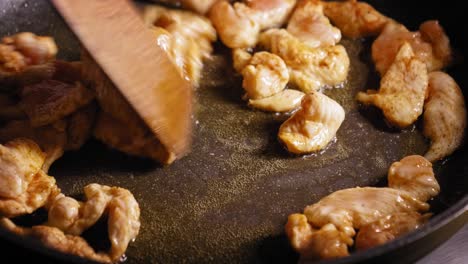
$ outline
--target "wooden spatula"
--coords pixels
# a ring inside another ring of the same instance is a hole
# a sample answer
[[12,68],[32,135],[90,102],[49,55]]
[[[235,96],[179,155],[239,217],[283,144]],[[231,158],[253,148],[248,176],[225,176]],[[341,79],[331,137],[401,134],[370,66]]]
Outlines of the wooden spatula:
[[52,0],[56,8],[91,55],[150,128],[166,148],[180,157],[188,151],[191,141],[191,129],[192,91],[190,83],[184,79],[166,53],[156,44],[155,37],[144,24],[133,4],[126,0]]

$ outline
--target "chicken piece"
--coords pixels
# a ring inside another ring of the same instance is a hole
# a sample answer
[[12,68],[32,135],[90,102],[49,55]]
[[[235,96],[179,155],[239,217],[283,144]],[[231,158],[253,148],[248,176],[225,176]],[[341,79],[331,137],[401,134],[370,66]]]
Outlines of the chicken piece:
[[324,8],[323,3],[317,0],[306,0],[297,5],[288,23],[287,31],[304,43],[313,48],[324,46],[333,46],[341,40],[341,33],[339,29],[331,25],[329,19],[324,14]]
[[381,86],[379,91],[372,90],[368,90],[367,93],[361,92],[357,93],[357,100],[365,104],[372,104],[381,109],[387,120],[393,125],[403,128],[413,124],[423,112],[424,101],[428,84],[428,78],[427,69],[425,65],[414,53],[409,43],[405,42],[401,47],[393,63],[382,79],[380,84]]
[[22,109],[28,116],[33,127],[37,127],[47,125],[59,120],[72,113],[81,107],[91,102],[94,97],[94,92],[86,88],[80,83],[78,82],[72,85],[53,80],[47,80],[34,85],[24,87],[22,91],[20,105]]
[[0,215],[6,217],[14,217],[26,214],[30,214],[47,203],[51,195],[55,193],[57,189],[54,178],[49,176],[41,170],[45,159],[45,155],[37,145],[33,141],[26,139],[16,139],[0,146]]
[[79,256],[94,261],[105,263],[112,263],[111,259],[107,254],[101,253],[96,253],[92,247],[82,237],[64,234],[62,231],[56,228],[42,225],[34,226],[30,228],[16,226],[12,221],[6,218],[0,218],[0,227],[10,231],[11,232],[21,236],[33,238],[38,240],[44,244],[44,246],[64,253]]
[[324,87],[331,87],[336,86],[342,83],[346,80],[350,63],[350,60],[344,47],[340,45],[318,48],[312,48],[303,43],[283,29],[270,29],[260,35],[259,44],[272,53],[281,57],[289,68],[290,81],[306,93],[312,92]]
[[462,92],[455,81],[448,74],[441,72],[432,72],[429,74],[428,97],[424,106],[424,119],[423,134],[431,140],[431,145],[425,156],[429,161],[434,162],[443,158],[453,153],[462,143],[467,122],[467,116],[466,109]]
[[290,89],[286,89],[273,95],[269,97],[254,100],[250,99],[249,102],[249,106],[258,109],[265,111],[274,112],[289,112],[297,109],[300,105],[302,99],[305,95],[303,92],[295,90]]
[[353,241],[339,232],[333,224],[327,224],[318,230],[314,230],[307,220],[306,216],[302,214],[293,214],[288,217],[288,221],[285,227],[286,233],[292,246],[301,256],[301,260],[306,260],[327,259],[348,256],[348,245],[352,245]]
[[64,150],[77,150],[81,148],[87,140],[91,137],[92,133],[97,110],[97,105],[94,103],[92,103],[79,109],[68,117],[67,134],[67,142]]
[[247,51],[243,49],[233,49],[232,51],[232,55],[233,65],[234,69],[239,73],[241,73],[244,68],[248,65],[252,58],[252,55]]
[[217,0],[153,0],[153,2],[157,2],[167,4],[169,4],[176,7],[183,6],[181,7],[186,8],[194,11],[200,14],[206,14]]
[[139,206],[133,195],[127,190],[122,188],[105,186],[97,184],[91,184],[86,186],[84,190],[86,198],[86,202],[82,203],[78,202],[72,198],[63,196],[57,198],[52,204],[49,210],[48,219],[48,225],[58,228],[68,234],[79,235],[84,231],[94,224],[106,213],[108,213],[108,227],[109,239],[111,243],[111,249],[109,254],[112,260],[118,260],[124,253],[130,241],[136,238],[138,234],[140,226],[140,211]]
[[42,170],[47,173],[49,168],[52,163],[63,155],[65,146],[67,142],[67,136],[66,132],[67,124],[66,120],[60,120],[50,125],[39,127],[32,127],[28,120],[16,120],[8,123],[4,126],[0,128],[0,142],[10,141],[20,137],[30,139],[37,143],[46,154],[45,161],[42,166]]
[[333,24],[339,28],[344,36],[351,38],[359,38],[363,37],[376,36],[380,34],[384,27],[391,19],[383,15],[367,3],[354,0],[347,0],[345,1],[323,1],[325,15],[331,20]]
[[3,85],[18,85],[30,83],[32,80],[46,78],[52,75],[53,69],[49,63],[49,65],[39,66],[53,60],[57,52],[57,47],[54,41],[51,37],[47,37],[37,36],[29,32],[22,32],[12,36],[4,37],[0,43],[0,83]]
[[278,27],[284,24],[295,5],[296,0],[250,0],[243,3],[237,2],[232,5],[227,1],[223,0],[214,4],[210,12],[210,18],[223,43],[230,48],[250,48],[255,46],[257,42],[259,33],[265,29]]
[[315,152],[324,149],[335,136],[340,126],[344,120],[345,114],[344,110],[337,102],[323,94],[317,92],[313,92],[304,96],[301,103],[301,108],[291,117],[282,124],[279,130],[278,136],[282,143],[286,145],[288,151],[297,154],[301,154]]
[[398,237],[417,229],[423,224],[426,223],[430,214],[421,215],[414,212],[407,212],[403,213],[398,213],[391,215],[385,217],[369,224],[361,227],[356,238],[356,250],[364,250],[387,243],[389,241],[393,240]]
[[102,111],[97,115],[93,133],[95,137],[110,146],[126,153],[151,158],[165,164],[170,164],[176,159],[175,154],[166,149],[160,142],[117,89],[112,82],[92,59],[87,55],[83,53],[83,78],[89,82],[96,92],[96,98]]
[[410,43],[416,57],[427,65],[428,72],[439,70],[449,65],[452,59],[452,53],[449,39],[438,21],[430,20],[420,25],[419,31],[415,32],[411,32],[404,26],[395,22],[387,24],[380,35],[372,44],[372,57],[378,72],[383,76],[392,64],[402,44],[406,42]]
[[394,162],[389,169],[388,176],[388,184],[390,188],[397,189],[405,191],[420,201],[426,201],[435,196],[440,192],[440,187],[434,175],[431,162],[430,162],[423,157],[418,155],[412,155],[404,158],[398,162]]
[[289,80],[289,75],[288,70],[283,60],[278,56],[268,52],[259,52],[254,54],[251,59],[242,71],[243,81],[243,87],[247,93],[248,98],[255,99],[260,99],[272,96],[284,90]]

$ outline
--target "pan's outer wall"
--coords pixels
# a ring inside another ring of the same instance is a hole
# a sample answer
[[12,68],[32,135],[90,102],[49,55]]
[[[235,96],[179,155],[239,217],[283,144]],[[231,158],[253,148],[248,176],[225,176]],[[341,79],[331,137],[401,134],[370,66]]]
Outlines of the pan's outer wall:
[[[376,83],[371,70],[364,62],[369,59],[358,54],[362,45],[349,41],[344,41],[353,60],[349,83],[345,89],[332,91],[328,94],[343,104],[347,112],[347,118],[338,135],[338,142],[334,144],[322,155],[300,159],[288,156],[277,142],[275,135],[278,126],[285,119],[249,110],[241,100],[240,80],[231,77],[231,70],[219,70],[228,63],[219,56],[207,67],[212,79],[199,89],[197,115],[199,122],[193,154],[168,168],[157,168],[150,162],[134,159],[109,150],[95,142],[88,144],[81,152],[68,154],[54,166],[52,171],[62,189],[68,194],[79,194],[85,184],[94,182],[125,187],[134,192],[142,207],[142,233],[128,251],[128,263],[157,262],[227,262],[294,263],[298,257],[290,251],[282,230],[287,214],[300,211],[306,205],[335,190],[349,187],[379,184],[391,162],[411,153],[423,153],[426,146],[423,138],[416,132],[393,133],[384,129],[364,111],[360,111],[350,94],[372,86]],[[467,215],[460,213],[467,202],[468,153],[465,147],[442,166],[435,166],[443,191],[432,206],[437,214],[422,230],[381,247],[339,260],[334,263],[368,262],[373,263],[411,262],[423,255],[445,240],[467,221]],[[53,34],[60,47],[60,58],[76,60],[78,48],[76,40],[45,0],[1,0],[0,5],[0,35],[29,30],[42,34]],[[447,30],[454,46],[466,56],[467,36],[460,27],[464,16],[460,1],[445,1],[443,9],[438,1],[425,1],[423,5],[410,1],[399,0],[385,1],[370,1],[378,9],[413,29],[424,20],[438,18]],[[465,64],[452,68],[450,72],[468,96],[466,70]],[[32,249],[57,257],[56,253],[48,251],[26,241],[0,233],[0,237]],[[59,254],[60,259],[77,260]],[[355,124],[362,124],[364,128],[359,129]],[[226,51],[218,47],[217,52]]]

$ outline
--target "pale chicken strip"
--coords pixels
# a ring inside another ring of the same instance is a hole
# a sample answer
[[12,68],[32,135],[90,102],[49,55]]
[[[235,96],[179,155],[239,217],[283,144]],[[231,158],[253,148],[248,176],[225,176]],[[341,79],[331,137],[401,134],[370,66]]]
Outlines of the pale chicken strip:
[[452,52],[449,39],[439,22],[434,20],[429,20],[420,25],[419,31],[411,32],[404,26],[395,22],[388,23],[379,36],[372,44],[372,57],[378,72],[383,76],[392,64],[402,44],[408,42],[411,46],[416,57],[421,61],[425,63],[429,72],[439,70],[449,65],[452,60]]
[[301,108],[291,117],[282,124],[279,130],[278,136],[281,142],[287,147],[288,151],[297,154],[302,154],[314,152],[324,149],[335,136],[345,117],[344,109],[335,101],[323,94],[316,92],[304,95],[301,104]]
[[260,39],[259,44],[264,48],[282,58],[288,67],[290,76],[290,81],[301,89],[304,93],[315,91],[323,87],[332,87],[340,85],[346,80],[349,68],[350,61],[345,48],[341,45],[330,46],[321,48],[312,48],[302,42],[283,29],[270,29],[260,35]]
[[210,12],[210,18],[220,37],[223,43],[230,48],[250,48],[255,46],[258,40],[258,35],[262,30],[270,28],[278,27],[285,23],[297,0],[253,0],[245,1],[245,3],[238,2],[231,4],[227,1],[223,0],[215,3]]
[[260,99],[250,99],[248,105],[251,107],[265,111],[272,112],[288,112],[292,111],[296,109],[300,106],[302,98],[306,95],[303,92],[291,89],[286,89],[269,97],[264,98]]
[[426,65],[416,57],[409,43],[405,42],[400,48],[395,60],[381,80],[380,87],[380,91],[368,90],[367,93],[361,92],[357,93],[357,100],[365,104],[372,104],[381,109],[386,119],[393,125],[404,128],[414,123],[423,111],[424,101],[428,84],[428,77]]
[[296,7],[288,23],[287,31],[304,43],[313,48],[324,46],[333,46],[341,40],[341,33],[339,29],[330,24],[329,19],[324,15],[324,11],[323,3],[317,0],[307,0],[299,3]]
[[339,28],[344,36],[351,38],[359,38],[363,37],[376,36],[380,34],[384,27],[391,19],[383,15],[367,3],[355,0],[347,0],[345,1],[322,1],[325,15],[331,20],[333,24]]
[[467,116],[463,93],[453,78],[447,74],[442,72],[431,72],[429,76],[428,97],[424,106],[424,116],[423,134],[431,140],[431,146],[424,156],[429,160],[433,162],[441,159],[453,153],[462,143],[467,122]]
[[242,85],[247,94],[248,98],[255,99],[260,99],[272,96],[284,90],[289,80],[288,68],[282,59],[277,55],[267,52],[259,52],[254,54],[248,63],[241,72],[243,79],[243,83]]

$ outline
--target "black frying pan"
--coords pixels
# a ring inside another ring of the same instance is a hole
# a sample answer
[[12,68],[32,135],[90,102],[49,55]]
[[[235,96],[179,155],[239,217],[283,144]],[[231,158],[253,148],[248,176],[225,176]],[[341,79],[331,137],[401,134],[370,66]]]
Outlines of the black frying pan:
[[[142,226],[140,235],[127,251],[127,263],[219,262],[266,263],[274,262],[295,263],[298,257],[291,249],[285,237],[283,227],[289,214],[302,211],[305,206],[336,190],[358,186],[384,186],[387,170],[391,163],[409,154],[424,154],[428,144],[417,128],[401,132],[389,130],[384,124],[379,113],[370,109],[360,109],[353,98],[357,91],[377,87],[378,81],[369,57],[370,42],[343,40],[352,61],[348,82],[345,88],[326,92],[344,106],[348,116],[337,134],[338,141],[321,154],[304,157],[290,156],[276,140],[277,128],[287,117],[250,110],[241,99],[241,80],[234,76],[224,47],[217,43],[214,59],[207,63],[203,82],[197,93],[195,138],[192,154],[164,169],[150,161],[130,157],[109,149],[97,142],[91,141],[78,152],[68,153],[51,167],[50,175],[56,176],[59,185],[66,194],[78,196],[86,184],[94,182],[125,187],[134,193],[142,209]],[[386,262],[412,262],[425,254],[447,239],[467,221],[466,208],[468,204],[468,147],[463,147],[445,161],[433,165],[442,190],[439,196],[431,202],[431,210],[435,215],[428,224],[416,231],[383,246],[355,254],[329,263]],[[22,31],[27,31],[54,36],[60,48],[59,58],[78,59],[78,43],[47,0],[1,0],[0,5],[0,36]],[[391,0],[369,1],[380,11],[414,29],[424,20],[437,18],[446,29],[460,57],[468,54],[467,37],[462,26],[464,22],[462,3],[455,1],[426,1],[422,4],[415,1]],[[13,249],[24,249],[25,255],[32,255],[49,262],[85,262],[85,260],[46,249],[36,242],[20,238],[0,230],[0,237]],[[458,63],[448,70],[468,96],[467,63]],[[85,235],[95,248],[105,248],[107,244],[101,231],[106,229],[102,226],[89,231]],[[32,216],[15,219],[20,223],[27,224],[44,222],[44,212],[39,211]]]

